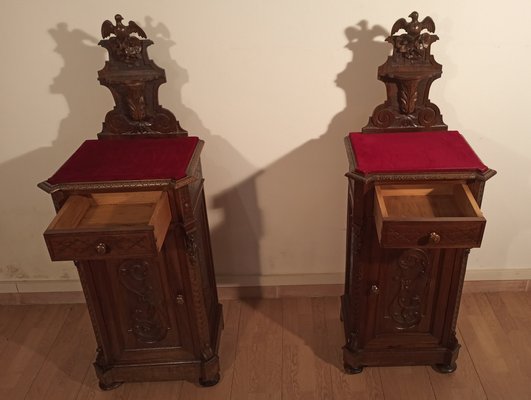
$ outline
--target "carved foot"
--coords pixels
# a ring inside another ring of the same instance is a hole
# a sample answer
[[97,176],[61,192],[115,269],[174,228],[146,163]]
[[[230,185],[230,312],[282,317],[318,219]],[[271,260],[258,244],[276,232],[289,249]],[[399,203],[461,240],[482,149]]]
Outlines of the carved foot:
[[346,363],[344,363],[344,369],[347,374],[358,374],[362,372],[363,371],[363,367],[361,366],[353,367],[350,365]]
[[118,388],[124,382],[115,382],[107,383],[100,381],[99,382],[99,388],[104,391],[109,391]]
[[432,367],[435,371],[440,373],[445,374],[451,373],[455,371],[457,367],[457,366],[455,362],[450,364],[436,364],[432,365]]
[[219,381],[220,379],[220,375],[218,372],[214,377],[213,379],[209,380],[205,380],[201,379],[199,380],[199,384],[204,387],[208,387],[216,385]]

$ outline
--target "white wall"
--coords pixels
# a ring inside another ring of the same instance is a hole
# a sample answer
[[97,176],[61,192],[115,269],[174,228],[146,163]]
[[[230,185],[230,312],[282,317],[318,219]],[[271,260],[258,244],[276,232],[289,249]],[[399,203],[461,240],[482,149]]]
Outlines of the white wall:
[[434,19],[440,40],[431,47],[437,61],[443,65],[443,77],[434,83],[430,98],[439,106],[450,129],[461,130],[485,163],[500,173],[487,184],[483,207],[488,223],[482,248],[471,251],[469,270],[531,270],[530,155],[529,111],[531,86],[528,25],[531,20],[531,2],[508,0],[501,8],[499,2],[423,1],[382,2],[346,0],[324,1],[207,0],[142,2],[129,0],[78,2],[62,0],[27,2],[4,0],[2,6],[3,59],[0,65],[1,90],[0,179],[3,190],[0,200],[0,281],[77,279],[72,263],[50,263],[41,234],[54,214],[49,196],[35,187],[38,182],[47,179],[84,139],[95,138],[105,114],[113,105],[110,93],[96,81],[97,71],[102,67],[107,53],[97,45],[101,23],[118,12],[142,26],[154,43],[149,54],[167,73],[168,82],[160,90],[161,104],[175,112],[183,127],[206,141],[203,160],[216,268],[219,275],[292,275],[304,280],[303,274],[321,273],[341,277],[344,271],[346,160],[342,137],[364,126],[374,107],[384,99],[384,85],[375,79],[377,66],[383,63],[391,46],[381,41],[396,19],[415,10]]

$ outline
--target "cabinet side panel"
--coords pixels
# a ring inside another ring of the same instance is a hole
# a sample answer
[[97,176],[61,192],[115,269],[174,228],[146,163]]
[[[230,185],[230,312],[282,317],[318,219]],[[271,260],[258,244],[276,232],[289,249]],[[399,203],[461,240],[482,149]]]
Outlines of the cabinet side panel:
[[197,233],[198,243],[199,263],[201,274],[204,300],[211,327],[214,327],[217,320],[218,300],[212,255],[210,240],[210,236],[204,194],[201,190],[194,214],[196,219],[198,234]]

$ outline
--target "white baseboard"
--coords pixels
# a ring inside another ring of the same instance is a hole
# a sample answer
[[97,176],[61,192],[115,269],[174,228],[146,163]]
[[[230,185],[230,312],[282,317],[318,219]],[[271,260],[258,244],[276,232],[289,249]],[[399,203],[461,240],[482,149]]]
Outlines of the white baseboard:
[[76,292],[82,290],[79,280],[25,280],[23,281],[8,281],[0,282],[0,293],[31,293],[54,292]]
[[520,269],[468,269],[465,276],[465,281],[485,281],[508,280],[531,280],[531,268],[524,268]]
[[[307,274],[273,275],[221,275],[217,277],[217,283],[219,287],[269,286],[302,285],[337,284],[344,284],[344,273],[328,273],[326,274]],[[507,280],[531,280],[531,268],[521,269],[468,269],[465,277],[465,281],[484,281]]]
[[[344,283],[344,273],[327,273],[325,274],[296,274],[274,275],[221,275],[216,278],[219,288],[236,287],[258,287],[281,286],[327,285],[340,285]],[[79,280],[26,280],[22,281],[0,281],[0,293],[40,293],[51,292],[55,293],[66,292],[79,292],[82,290]],[[531,268],[529,269],[468,269],[465,278],[466,281],[504,281],[531,280]]]
[[271,275],[220,275],[216,277],[217,285],[220,287],[236,287],[259,286],[276,286],[299,285],[313,285],[344,284],[344,273],[327,273],[325,274],[293,274]]

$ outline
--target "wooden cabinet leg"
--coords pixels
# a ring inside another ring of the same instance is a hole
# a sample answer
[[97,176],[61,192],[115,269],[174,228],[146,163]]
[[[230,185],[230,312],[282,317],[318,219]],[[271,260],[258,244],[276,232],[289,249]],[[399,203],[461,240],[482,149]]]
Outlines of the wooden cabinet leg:
[[107,383],[103,381],[99,381],[99,388],[104,391],[109,391],[117,388],[122,385],[123,382],[113,382]]
[[435,371],[439,373],[446,374],[454,372],[457,368],[457,366],[455,362],[453,362],[449,364],[436,364],[432,365],[432,367]]
[[363,367],[362,366],[358,366],[354,367],[346,363],[344,363],[344,369],[347,374],[358,374],[362,372],[363,371]]
[[199,384],[204,387],[208,387],[216,385],[219,381],[220,379],[220,375],[218,372],[212,379],[206,380],[201,379],[199,380]]

